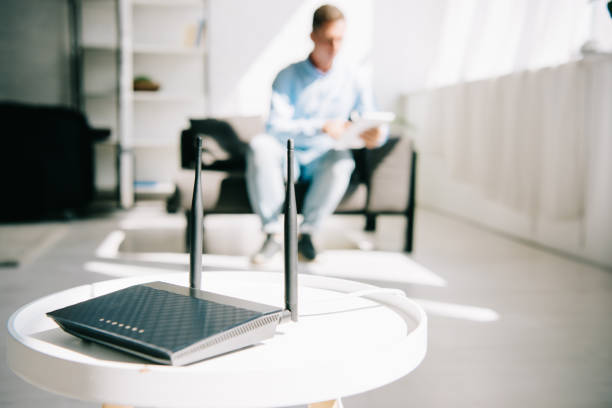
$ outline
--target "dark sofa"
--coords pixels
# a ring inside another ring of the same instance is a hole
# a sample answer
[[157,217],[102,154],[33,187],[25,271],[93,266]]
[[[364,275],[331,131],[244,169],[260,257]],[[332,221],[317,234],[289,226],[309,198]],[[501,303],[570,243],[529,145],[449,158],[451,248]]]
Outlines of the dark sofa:
[[[167,202],[169,211],[177,211],[182,208],[189,217],[193,187],[195,160],[194,139],[201,134],[204,140],[203,167],[204,205],[204,214],[235,213],[252,213],[247,194],[244,174],[245,170],[245,153],[249,140],[255,135],[263,131],[263,120],[258,117],[235,117],[222,119],[211,118],[191,121],[191,126],[181,133],[181,169],[175,180],[177,188],[176,193]],[[412,147],[411,141],[405,138],[391,136],[383,146],[374,150],[360,149],[352,151],[356,164],[350,185],[343,199],[336,210],[336,214],[363,214],[365,218],[365,230],[372,230],[376,229],[376,216],[382,214],[400,214],[406,216],[405,251],[410,252],[413,246],[413,232],[414,224],[416,153]],[[308,185],[300,182],[296,184],[296,197],[299,212]]]

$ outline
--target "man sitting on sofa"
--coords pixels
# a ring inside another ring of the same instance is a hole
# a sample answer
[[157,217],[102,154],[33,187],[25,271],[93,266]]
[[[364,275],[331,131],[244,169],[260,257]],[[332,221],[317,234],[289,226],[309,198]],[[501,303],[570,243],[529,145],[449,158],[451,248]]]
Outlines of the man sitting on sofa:
[[[315,46],[306,60],[290,65],[278,74],[273,84],[270,113],[266,127],[267,133],[256,136],[249,144],[246,175],[248,192],[251,205],[262,221],[263,230],[267,235],[263,246],[251,259],[253,263],[264,263],[281,251],[280,234],[282,227],[279,218],[284,206],[286,147],[287,138],[294,138],[296,163],[295,178],[311,182],[304,200],[298,251],[301,259],[311,261],[316,258],[316,252],[310,235],[315,233],[324,219],[333,213],[346,191],[355,165],[350,151],[334,149],[335,144],[349,124],[348,119],[352,112],[361,113],[375,111],[371,89],[357,76],[355,71],[343,65],[336,57],[341,46],[345,30],[345,19],[341,11],[334,6],[323,5],[314,12],[311,38]],[[368,149],[382,144],[386,138],[386,130],[381,128],[371,128],[360,135]]]

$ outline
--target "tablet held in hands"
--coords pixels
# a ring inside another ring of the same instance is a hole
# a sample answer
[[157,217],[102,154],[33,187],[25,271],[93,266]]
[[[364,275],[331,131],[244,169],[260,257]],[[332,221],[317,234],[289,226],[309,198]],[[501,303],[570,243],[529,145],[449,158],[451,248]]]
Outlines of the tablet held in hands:
[[369,129],[390,124],[395,118],[395,114],[392,112],[368,112],[360,115],[355,113],[351,114],[351,124],[344,132],[341,137],[337,142],[335,148],[339,150],[342,149],[353,149],[365,147],[365,142],[360,136],[361,134]]

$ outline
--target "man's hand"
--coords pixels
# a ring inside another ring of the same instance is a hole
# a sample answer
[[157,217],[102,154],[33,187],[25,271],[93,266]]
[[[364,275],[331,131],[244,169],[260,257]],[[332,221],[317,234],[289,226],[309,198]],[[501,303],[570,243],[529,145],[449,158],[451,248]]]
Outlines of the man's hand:
[[360,137],[364,140],[366,148],[371,149],[378,147],[383,136],[382,132],[380,127],[375,127],[367,130],[361,133]]
[[350,122],[342,120],[330,120],[325,123],[322,128],[323,131],[336,140],[339,140],[341,137],[343,132],[350,126]]

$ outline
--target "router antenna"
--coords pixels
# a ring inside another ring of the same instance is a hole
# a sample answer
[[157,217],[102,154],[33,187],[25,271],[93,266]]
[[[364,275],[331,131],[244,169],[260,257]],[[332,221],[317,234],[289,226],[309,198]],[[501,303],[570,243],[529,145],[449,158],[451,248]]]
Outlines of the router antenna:
[[203,204],[202,199],[201,171],[202,161],[201,157],[202,153],[202,136],[197,136],[196,141],[197,145],[196,150],[196,155],[195,178],[194,182],[192,203],[191,210],[191,214],[188,227],[189,231],[190,253],[190,277],[189,275],[190,288],[201,290],[202,260],[202,241],[203,243],[202,230]]
[[297,293],[297,214],[294,183],[294,148],[293,139],[288,139],[287,146],[287,175],[285,205],[284,224],[284,255],[285,307],[291,314],[291,320],[295,322],[298,320]]

